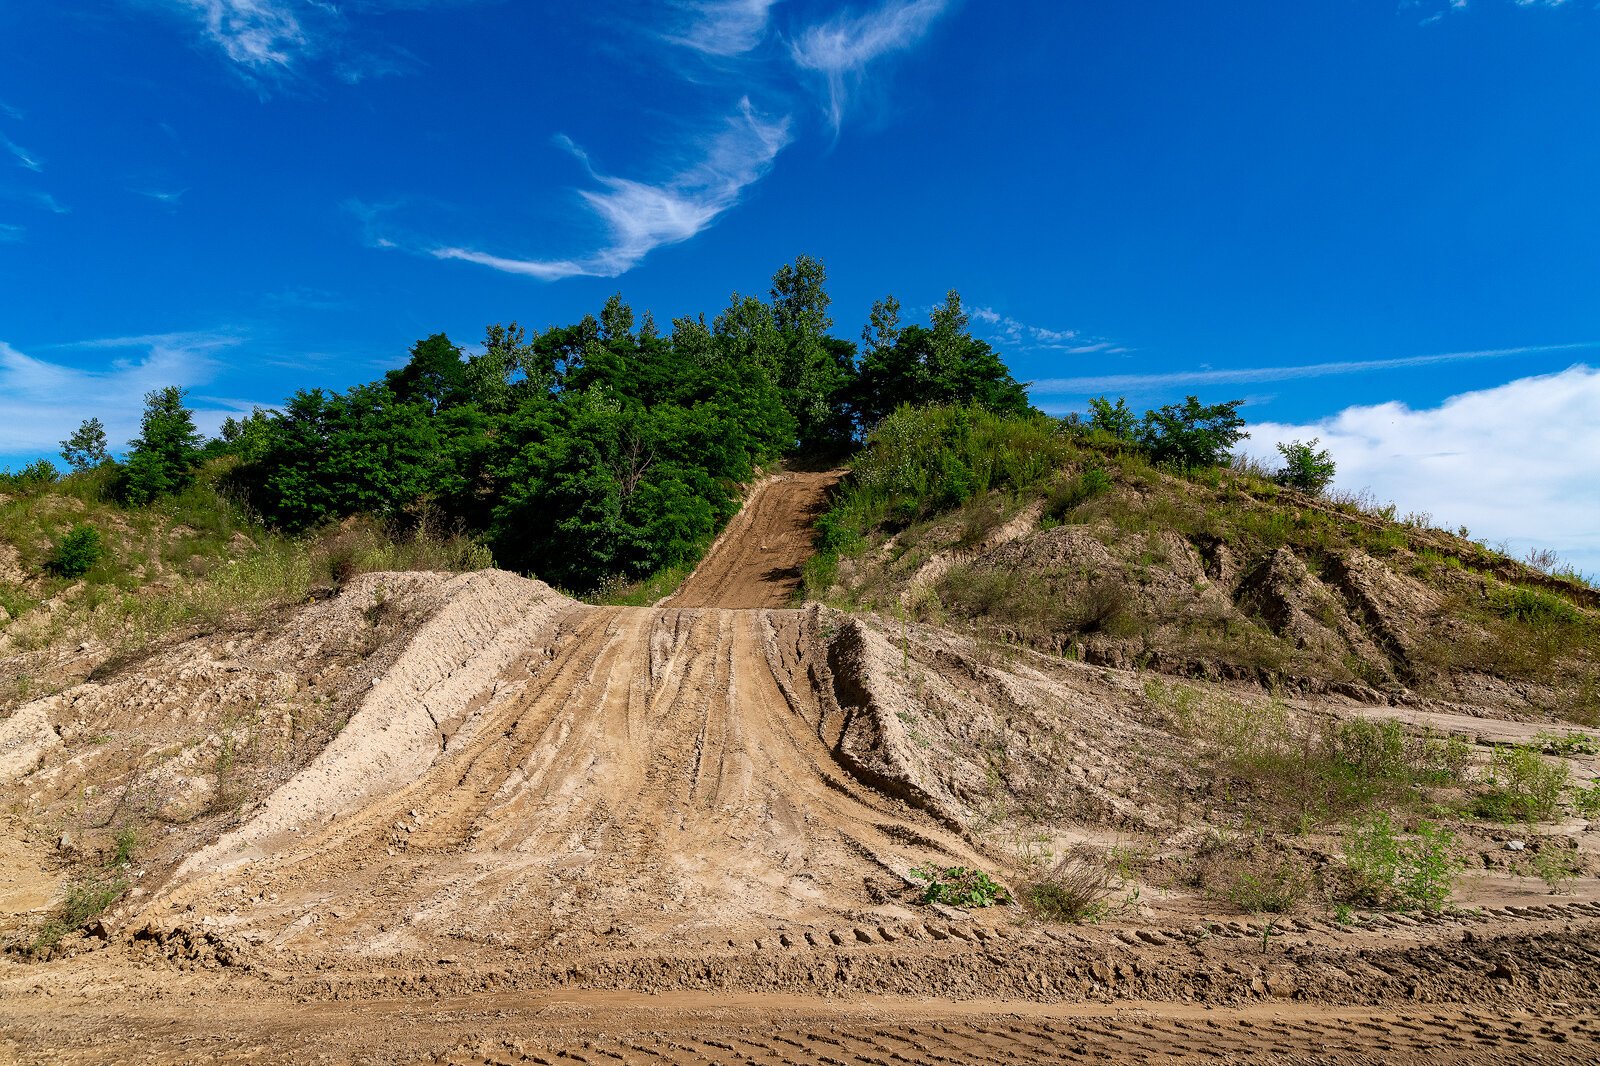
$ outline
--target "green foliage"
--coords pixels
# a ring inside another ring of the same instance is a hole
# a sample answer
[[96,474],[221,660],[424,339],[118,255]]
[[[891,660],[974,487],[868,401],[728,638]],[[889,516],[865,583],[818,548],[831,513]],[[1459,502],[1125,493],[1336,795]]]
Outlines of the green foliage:
[[99,531],[89,524],[80,523],[75,525],[54,544],[45,565],[49,572],[62,578],[75,579],[86,574],[105,556],[105,546]]
[[43,926],[31,947],[33,953],[46,953],[68,934],[79,930],[103,913],[127,891],[129,884],[123,877],[114,875],[98,874],[68,886],[60,912]]
[[1188,396],[1183,404],[1167,405],[1146,413],[1138,431],[1138,440],[1154,462],[1171,464],[1186,470],[1226,463],[1233,446],[1249,435],[1243,431],[1244,419],[1236,413],[1243,400],[1203,406],[1195,396]]
[[189,485],[202,458],[201,443],[203,438],[194,425],[192,413],[183,403],[186,391],[176,386],[169,386],[146,394],[140,434],[131,444],[127,463],[123,473],[120,495],[130,505],[140,505],[180,491]]
[[79,428],[67,439],[61,442],[61,455],[74,471],[84,471],[103,465],[111,461],[107,440],[103,424],[98,418],[89,418],[80,424]]
[[1584,817],[1592,820],[1600,818],[1600,781],[1585,789],[1574,789],[1572,793],[1572,802],[1575,810]]
[[1344,841],[1345,864],[1349,882],[1349,898],[1359,903],[1403,910],[1417,908],[1437,913],[1448,904],[1459,863],[1454,853],[1454,834],[1427,821],[1418,823],[1413,839],[1405,839],[1386,813],[1377,813],[1351,827]]
[[1013,378],[998,355],[986,343],[970,336],[968,315],[953,289],[943,304],[932,311],[930,326],[898,327],[898,302],[884,301],[874,307],[850,404],[859,429],[869,433],[901,406],[971,406],[999,414],[1021,415],[1031,410],[1024,387]]
[[1533,864],[1536,872],[1549,888],[1552,894],[1567,892],[1580,873],[1580,869],[1576,855],[1546,840],[1533,855]]
[[1532,822],[1549,820],[1553,817],[1569,782],[1570,770],[1564,761],[1548,762],[1533,745],[1516,744],[1495,746],[1486,789],[1472,799],[1472,810],[1477,816],[1495,820]]
[[114,833],[113,842],[113,853],[108,863],[109,867],[118,868],[129,866],[137,849],[141,843],[137,831],[130,827],[126,827]]
[[1008,903],[1011,897],[1006,889],[995,881],[985,872],[978,869],[956,866],[942,868],[914,869],[910,871],[912,877],[926,883],[919,900],[924,904],[940,904],[968,908],[988,907],[997,903]]
[[1490,594],[1490,607],[1502,616],[1526,624],[1538,626],[1567,625],[1579,623],[1583,619],[1571,602],[1551,592],[1529,586],[1511,585],[1496,587]]
[[1056,487],[1047,498],[1044,513],[1050,519],[1061,521],[1083,504],[1109,491],[1112,486],[1111,477],[1102,466],[1093,465]]
[[0,472],[0,488],[26,493],[35,492],[54,484],[60,474],[48,459],[40,459],[24,466],[21,470],[13,472],[8,468]]
[[1127,404],[1125,399],[1119,397],[1114,404],[1102,395],[1089,401],[1091,416],[1088,424],[1091,430],[1097,431],[1114,440],[1133,445],[1138,442],[1140,422],[1139,417]]
[[1284,465],[1273,477],[1277,483],[1319,496],[1336,475],[1336,465],[1328,451],[1318,449],[1319,440],[1315,438],[1309,442],[1295,441],[1277,444],[1277,449],[1284,461]]

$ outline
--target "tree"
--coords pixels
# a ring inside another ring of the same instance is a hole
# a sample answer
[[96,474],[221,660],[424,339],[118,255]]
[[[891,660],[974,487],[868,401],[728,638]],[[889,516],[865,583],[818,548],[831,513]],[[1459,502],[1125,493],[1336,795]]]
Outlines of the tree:
[[1318,449],[1319,438],[1314,438],[1309,442],[1296,441],[1281,442],[1275,446],[1286,463],[1273,478],[1279,484],[1319,496],[1332,480],[1336,471],[1336,465],[1328,451]]
[[188,486],[202,458],[200,446],[203,438],[194,425],[192,411],[184,406],[185,390],[176,386],[169,386],[146,394],[140,434],[130,445],[129,456],[122,481],[121,494],[125,502],[136,506],[179,491]]
[[866,433],[901,405],[977,404],[998,414],[1021,414],[1031,410],[1024,386],[1014,380],[998,354],[985,342],[972,337],[968,330],[969,320],[954,289],[931,314],[931,326],[898,327],[899,304],[891,298],[875,304],[870,322],[863,335],[865,348],[850,401],[859,431]]
[[1137,441],[1140,422],[1139,416],[1128,406],[1125,399],[1119,397],[1114,406],[1105,396],[1090,399],[1091,417],[1089,421],[1090,429],[1104,433],[1120,441],[1133,443]]
[[69,438],[61,442],[61,455],[74,471],[84,471],[98,467],[111,461],[103,423],[96,417],[85,420]]
[[1190,395],[1183,404],[1172,404],[1146,412],[1139,431],[1139,442],[1149,453],[1153,462],[1171,464],[1187,469],[1218,465],[1226,461],[1233,446],[1249,435],[1242,428],[1246,421],[1236,413],[1244,401],[1236,400],[1214,405],[1201,405],[1196,397]]

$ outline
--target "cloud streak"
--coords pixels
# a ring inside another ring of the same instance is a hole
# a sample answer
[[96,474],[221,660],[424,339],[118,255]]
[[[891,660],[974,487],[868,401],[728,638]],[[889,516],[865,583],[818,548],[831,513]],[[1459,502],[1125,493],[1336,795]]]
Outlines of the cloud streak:
[[986,306],[978,306],[970,309],[971,317],[991,327],[990,339],[1016,350],[1045,350],[1076,354],[1096,353],[1120,354],[1129,350],[1112,342],[1083,336],[1078,330],[1057,330],[1026,324]]
[[[704,230],[740,201],[745,189],[760,179],[789,140],[789,119],[764,119],[745,98],[735,113],[709,142],[703,160],[658,185],[590,172],[600,187],[578,193],[606,230],[607,244],[591,255],[579,258],[551,259],[510,258],[466,247],[440,247],[429,250],[435,258],[468,262],[519,275],[550,281],[575,276],[614,277],[628,270],[657,248],[686,241]],[[588,161],[580,149],[566,142],[587,166]]]
[[1518,554],[1531,547],[1553,548],[1572,564],[1592,574],[1600,571],[1600,369],[1580,364],[1559,373],[1519,379],[1497,387],[1456,395],[1435,408],[1417,410],[1399,402],[1351,407],[1311,424],[1253,423],[1248,451],[1275,463],[1277,442],[1319,438],[1338,464],[1335,486],[1346,491],[1369,490],[1381,500],[1396,500],[1401,511],[1430,512],[1440,526],[1468,525],[1474,535],[1494,541],[1509,540]]
[[681,32],[665,36],[667,40],[713,56],[728,57],[751,51],[766,38],[771,9],[779,0],[704,0],[681,5],[693,15],[691,21]]
[[860,15],[842,15],[805,29],[791,45],[791,59],[800,69],[818,74],[825,80],[828,97],[827,111],[832,126],[836,131],[840,128],[848,96],[863,76],[869,64],[884,55],[909,49],[927,33],[934,21],[951,6],[951,0],[892,0],[880,8]]
[[206,38],[221,49],[229,59],[251,71],[287,70],[308,53],[314,44],[299,16],[304,7],[282,0],[176,0],[176,6],[199,18]]
[[0,135],[0,143],[16,160],[18,165],[35,172],[42,172],[42,162],[28,151],[14,142],[4,135]]
[[1599,341],[1566,344],[1529,346],[1381,359],[1330,362],[1287,366],[1185,371],[1149,374],[1096,375],[1047,379],[1034,382],[1031,391],[1036,395],[1091,395],[1114,392],[1153,391],[1167,388],[1224,384],[1250,384],[1419,367],[1520,355],[1586,350],[1600,348]]

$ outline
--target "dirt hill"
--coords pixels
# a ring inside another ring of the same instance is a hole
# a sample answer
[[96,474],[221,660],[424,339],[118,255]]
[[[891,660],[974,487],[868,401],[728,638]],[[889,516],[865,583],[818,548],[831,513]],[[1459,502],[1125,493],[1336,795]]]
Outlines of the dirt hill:
[[[809,548],[805,534],[830,475],[765,481],[693,578],[658,608],[591,607],[507,572],[366,574],[249,630],[222,626],[86,669],[90,676],[0,719],[0,933],[0,1052],[25,1061],[557,1061],[971,1062],[1262,1056],[1290,1061],[1593,1061],[1600,1047],[1592,1006],[1600,992],[1600,830],[1586,813],[1600,736],[1551,715],[1564,675],[1534,681],[1451,667],[1439,695],[1418,693],[1419,636],[1442,617],[1435,587],[1368,553],[1333,568],[1286,544],[1258,557],[1141,530],[1147,562],[1026,500],[969,526],[977,507],[887,535],[841,569],[841,583],[883,591],[881,611],[788,606]],[[995,574],[1062,612],[1079,611],[1095,576],[1141,567],[1148,601],[1110,595],[1130,616],[1180,596],[1270,633],[1324,664],[1366,654],[1390,672],[1204,669],[1227,658],[1151,660],[1114,624],[997,630],[994,611],[943,605]],[[1489,596],[1503,578],[1463,569]]]

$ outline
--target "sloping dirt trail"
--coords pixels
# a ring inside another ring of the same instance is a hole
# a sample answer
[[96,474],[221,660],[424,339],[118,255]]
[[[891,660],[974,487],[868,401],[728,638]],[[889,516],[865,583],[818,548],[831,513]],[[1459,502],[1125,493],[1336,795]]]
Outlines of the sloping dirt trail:
[[844,476],[842,469],[823,472],[785,471],[758,483],[739,514],[733,519],[694,572],[675,593],[659,602],[658,607],[712,607],[728,609],[779,608],[789,606],[800,583],[803,563],[812,553],[813,523],[824,508],[828,492]]

